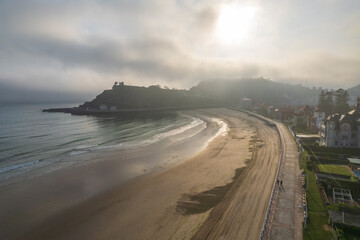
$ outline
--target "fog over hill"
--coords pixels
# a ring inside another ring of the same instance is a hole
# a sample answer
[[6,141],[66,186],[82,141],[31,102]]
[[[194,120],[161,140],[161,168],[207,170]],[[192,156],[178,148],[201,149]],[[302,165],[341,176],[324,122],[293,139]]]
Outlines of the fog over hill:
[[360,84],[357,85],[353,87],[348,89],[349,94],[354,97],[356,97],[360,96]]
[[246,79],[232,80],[221,82],[215,81],[206,81],[202,82],[197,86],[190,89],[190,91],[199,94],[211,96],[221,101],[224,101],[230,103],[235,103],[240,99],[238,98],[247,97],[253,99],[256,103],[265,102],[275,105],[302,105],[306,104],[313,105],[317,104],[318,95],[322,89],[304,87],[300,85],[295,85],[276,82],[262,78],[248,78]]
[[246,97],[253,99],[255,103],[259,103],[264,102],[278,106],[283,105],[302,105],[307,104],[312,105],[316,105],[321,89],[303,87],[299,85],[294,85],[274,82],[263,78],[248,78],[246,79],[220,81],[214,80],[204,81],[193,87],[189,90],[181,90],[162,88],[159,86],[141,87],[124,85],[123,83],[116,85],[110,90],[106,90],[100,94],[93,100],[85,103],[82,107],[96,109],[102,104],[113,105],[120,109],[136,109],[164,107],[195,106],[237,105],[240,99]]
[[[122,88],[118,87],[104,91],[86,105],[96,109],[100,104],[116,105],[120,108],[140,108],[178,106],[207,105],[217,104],[236,105],[240,98],[247,97],[253,99],[255,103],[265,102],[276,106],[285,105],[316,105],[321,88],[311,88],[298,85],[277,82],[262,78],[241,78],[243,79],[217,80],[217,79],[202,81],[197,85],[187,90],[179,90],[163,88],[157,85],[146,87],[124,85]],[[84,89],[75,89],[71,92],[60,89],[57,91],[52,91],[37,89],[31,89],[0,81],[0,103],[40,103],[63,102],[84,102],[93,98],[97,94],[88,92]],[[360,96],[360,84],[348,89],[351,97],[351,102],[358,96]]]

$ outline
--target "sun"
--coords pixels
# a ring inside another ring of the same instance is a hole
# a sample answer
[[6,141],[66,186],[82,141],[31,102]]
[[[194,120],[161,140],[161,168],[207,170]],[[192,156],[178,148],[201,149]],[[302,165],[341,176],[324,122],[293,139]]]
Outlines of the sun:
[[254,25],[256,9],[254,6],[234,4],[226,4],[221,7],[216,26],[216,38],[221,42],[229,44],[236,43],[240,43],[247,39]]

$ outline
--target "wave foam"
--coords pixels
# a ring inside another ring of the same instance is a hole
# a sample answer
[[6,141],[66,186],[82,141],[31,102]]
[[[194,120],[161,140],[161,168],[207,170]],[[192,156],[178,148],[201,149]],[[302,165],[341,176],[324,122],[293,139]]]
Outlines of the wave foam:
[[35,160],[37,161],[31,161],[33,162],[19,164],[7,167],[0,169],[0,174],[8,172],[14,170],[26,167],[32,165],[39,163],[39,160]]
[[229,130],[228,125],[223,121],[219,119],[215,118],[211,118],[210,120],[216,123],[219,127],[218,131],[208,140],[205,146],[206,146],[213,140],[217,137],[220,136],[226,136]]

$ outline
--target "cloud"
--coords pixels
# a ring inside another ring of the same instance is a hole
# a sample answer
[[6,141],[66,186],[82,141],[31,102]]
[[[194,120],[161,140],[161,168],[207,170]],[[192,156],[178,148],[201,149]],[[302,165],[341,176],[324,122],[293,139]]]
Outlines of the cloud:
[[[59,90],[72,92],[76,89],[93,94],[111,86],[114,81],[124,81],[130,84],[146,85],[155,84],[167,85],[171,87],[190,87],[205,79],[229,79],[261,76],[292,83],[303,83],[304,79],[318,85],[350,87],[357,84],[360,76],[358,55],[359,49],[352,39],[359,37],[360,32],[355,28],[347,26],[349,19],[356,19],[357,11],[351,10],[349,16],[345,15],[346,6],[337,16],[338,24],[336,28],[326,25],[327,19],[333,22],[337,4],[333,3],[309,5],[305,4],[300,10],[296,10],[301,2],[295,1],[282,6],[276,1],[263,2],[255,1],[258,11],[256,22],[257,29],[249,41],[240,45],[225,45],[214,40],[214,30],[221,5],[232,1],[169,1],[165,0],[143,1],[124,0],[120,1],[105,0],[57,1],[35,0],[37,1],[0,1],[0,82],[5,82],[35,90],[54,91]],[[335,38],[341,29],[339,26],[344,26],[345,32],[342,38]],[[317,18],[316,11],[323,9],[326,14]],[[307,18],[301,22],[301,17],[296,11],[306,14]],[[325,30],[320,35],[315,31],[320,28]],[[331,41],[324,42],[327,36],[331,36]],[[316,27],[312,27],[312,21],[316,23]],[[234,31],[240,26],[235,24]],[[339,48],[332,47],[338,43]],[[315,10],[309,11],[310,6]],[[350,8],[354,5],[346,4]]]
[[278,77],[281,78],[293,79],[294,82],[299,81],[297,82],[311,84],[314,86],[321,86],[325,88],[336,88],[340,87],[345,88],[349,88],[357,85],[360,81],[360,70],[358,67],[360,63],[360,57],[343,57],[321,52],[311,52],[298,57],[298,58],[283,64],[284,70],[280,70]]

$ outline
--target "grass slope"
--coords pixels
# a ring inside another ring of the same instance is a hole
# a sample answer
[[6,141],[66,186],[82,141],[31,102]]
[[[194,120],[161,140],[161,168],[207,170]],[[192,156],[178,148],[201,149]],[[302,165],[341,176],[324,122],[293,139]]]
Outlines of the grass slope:
[[307,240],[308,239],[332,239],[332,234],[328,225],[328,214],[325,207],[323,205],[319,191],[316,183],[315,174],[308,168],[306,163],[307,159],[306,154],[302,154],[303,156],[302,163],[302,167],[307,175],[309,173],[309,182],[308,186],[309,188],[307,192],[308,215],[308,219],[307,226],[303,233],[303,239]]
[[319,164],[318,166],[320,171],[322,172],[336,174],[349,176],[353,176],[352,175],[349,169],[345,166],[330,164]]

